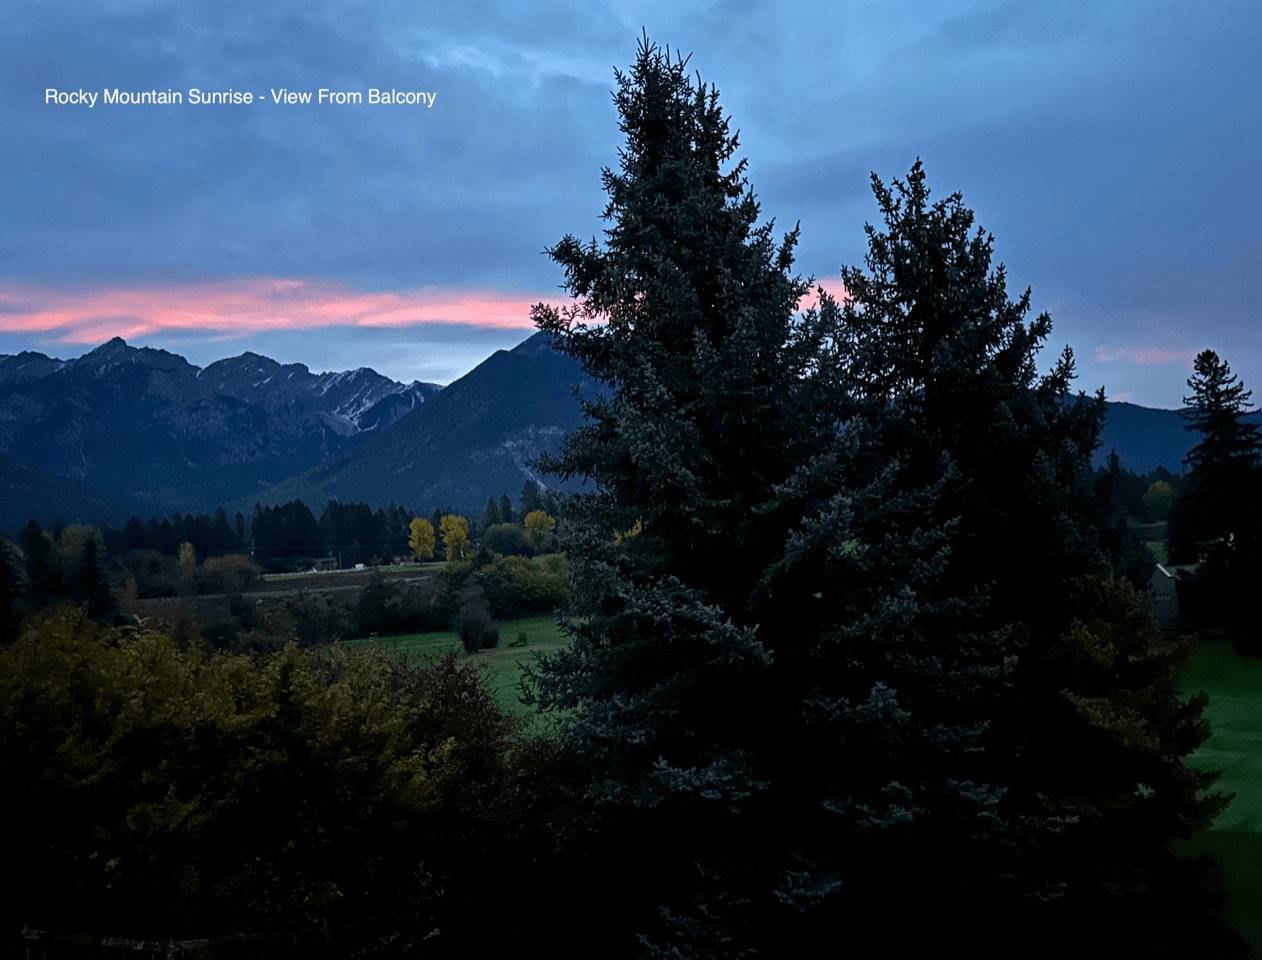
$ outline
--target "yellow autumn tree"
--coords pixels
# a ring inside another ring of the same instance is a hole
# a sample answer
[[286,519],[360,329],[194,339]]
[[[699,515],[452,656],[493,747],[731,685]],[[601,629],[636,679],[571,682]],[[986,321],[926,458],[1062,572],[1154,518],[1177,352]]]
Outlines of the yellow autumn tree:
[[428,519],[417,517],[412,519],[409,525],[410,532],[409,545],[416,559],[423,561],[432,559],[436,542],[434,529]]
[[556,526],[556,519],[550,516],[544,510],[535,510],[526,515],[523,522],[526,531],[532,542],[536,553],[541,553],[544,544]]
[[465,518],[453,515],[444,515],[440,521],[442,539],[448,560],[463,560],[468,551],[468,522]]

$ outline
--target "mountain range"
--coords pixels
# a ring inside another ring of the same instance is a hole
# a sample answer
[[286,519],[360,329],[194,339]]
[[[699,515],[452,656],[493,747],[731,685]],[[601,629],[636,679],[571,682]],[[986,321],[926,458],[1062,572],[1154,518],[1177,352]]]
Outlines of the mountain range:
[[[320,374],[249,352],[199,368],[166,351],[132,347],[117,338],[76,359],[63,362],[32,351],[0,359],[0,529],[12,530],[29,519],[98,522],[182,512],[209,512],[221,505],[249,514],[255,503],[273,506],[298,497],[318,512],[329,499],[369,503],[374,509],[392,502],[419,510],[480,510],[489,497],[516,496],[527,479],[561,491],[582,489],[581,483],[536,475],[529,462],[582,422],[571,386],[590,396],[599,390],[572,360],[553,350],[543,334],[536,334],[511,351],[499,351],[452,385],[395,382],[369,369]],[[1110,401],[1094,466],[1102,465],[1113,448],[1127,467],[1142,475],[1161,465],[1176,474],[1197,436],[1184,430],[1180,412]]]
[[365,368],[341,373],[312,374],[303,364],[284,365],[250,352],[200,368],[167,351],[131,347],[117,337],[75,360],[63,361],[30,352],[0,358],[0,453],[77,483],[138,498],[157,512],[210,510],[347,452],[418,407],[442,388],[435,383],[400,384]]

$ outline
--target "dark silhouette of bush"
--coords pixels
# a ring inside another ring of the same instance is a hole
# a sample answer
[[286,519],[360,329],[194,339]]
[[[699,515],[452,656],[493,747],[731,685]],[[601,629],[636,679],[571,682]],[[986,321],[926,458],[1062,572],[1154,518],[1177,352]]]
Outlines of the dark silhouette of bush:
[[495,627],[481,587],[475,580],[465,584],[460,593],[460,607],[452,623],[452,629],[459,635],[465,650],[472,655],[482,649],[493,647],[498,643],[498,631]]
[[386,579],[377,569],[356,600],[345,636],[353,638],[445,630],[458,607],[456,598],[444,596],[450,587],[448,581],[429,579],[418,581],[399,581]]
[[262,581],[263,569],[249,558],[243,555],[236,554],[209,558],[195,571],[196,592],[200,595],[229,594],[241,594],[259,585]]
[[499,524],[487,528],[481,539],[481,546],[485,549],[503,556],[520,556],[528,558],[534,556],[534,548],[523,528],[514,524]]
[[142,549],[129,552],[123,559],[125,568],[134,577],[138,599],[147,599],[179,596],[181,589],[181,569],[175,557],[165,556],[155,549]]

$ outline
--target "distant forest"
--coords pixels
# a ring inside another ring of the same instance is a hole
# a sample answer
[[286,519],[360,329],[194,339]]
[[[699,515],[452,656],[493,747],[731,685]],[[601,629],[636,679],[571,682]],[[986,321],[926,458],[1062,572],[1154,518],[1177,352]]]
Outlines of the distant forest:
[[[240,512],[231,517],[222,506],[212,514],[172,514],[164,518],[150,517],[146,521],[134,516],[121,526],[99,524],[89,527],[103,557],[121,558],[138,551],[155,551],[165,556],[178,556],[182,544],[190,544],[197,559],[237,554],[249,555],[268,572],[285,572],[311,568],[317,561],[331,558],[336,569],[393,560],[408,555],[409,524],[415,516],[427,517],[436,531],[446,510],[424,512],[393,504],[373,511],[367,503],[341,503],[331,499],[318,517],[300,498],[275,507],[257,505],[249,517]],[[487,527],[520,518],[536,508],[558,517],[561,509],[555,495],[528,483],[515,507],[506,492],[478,516],[466,516],[474,543]],[[12,537],[18,544],[45,531],[32,519]],[[47,532],[59,544],[66,525],[57,521]],[[436,543],[436,559],[444,559],[442,542]]]

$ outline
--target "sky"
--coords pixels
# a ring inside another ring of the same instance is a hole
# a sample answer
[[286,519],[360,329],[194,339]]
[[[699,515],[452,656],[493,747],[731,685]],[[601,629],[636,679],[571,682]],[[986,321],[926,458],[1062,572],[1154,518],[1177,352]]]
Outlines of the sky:
[[[1257,158],[1262,139],[1262,6],[1240,2],[898,2],[403,3],[383,2],[74,2],[6,0],[0,23],[0,354],[31,350],[70,359],[112,338],[177,352],[199,366],[249,350],[320,372],[367,366],[397,380],[447,383],[530,335],[529,304],[565,302],[562,271],[543,252],[565,236],[602,237],[601,169],[619,163],[614,69],[629,69],[641,37],[683,53],[731,118],[762,213],[781,233],[801,223],[795,270],[838,293],[841,265],[863,266],[866,223],[880,224],[869,176],[903,178],[920,157],[934,198],[959,192],[993,240],[1014,300],[1029,286],[1034,315],[1047,310],[1054,326],[1039,363],[1049,370],[1064,343],[1075,351],[1079,389],[1150,407],[1179,408],[1196,353],[1212,348],[1262,400],[1262,246]],[[105,103],[114,94],[180,93],[181,103]],[[244,96],[250,103],[194,103],[193,91]]]

